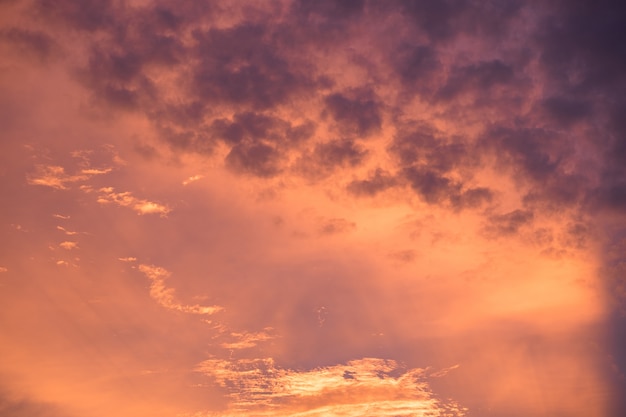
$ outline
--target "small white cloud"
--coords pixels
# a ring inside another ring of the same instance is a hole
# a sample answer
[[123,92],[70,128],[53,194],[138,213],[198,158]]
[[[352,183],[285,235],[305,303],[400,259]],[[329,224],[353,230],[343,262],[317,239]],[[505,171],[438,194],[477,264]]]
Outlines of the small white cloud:
[[202,176],[204,175],[195,175],[188,178],[182,182],[183,185],[187,185],[191,183],[199,180],[204,177]]
[[82,169],[81,172],[82,173],[90,176],[95,175],[99,175],[106,174],[112,171],[112,168],[108,168],[100,169],[88,168],[90,169]]
[[99,190],[101,193],[97,199],[98,203],[105,204],[113,203],[123,207],[129,207],[141,215],[146,214],[160,214],[163,218],[172,210],[164,205],[135,197],[131,192],[115,192],[112,187],[104,187]]
[[77,249],[78,247],[78,243],[76,242],[69,241],[65,241],[61,243],[60,242],[59,246],[67,250]]
[[88,179],[88,175],[70,175],[66,173],[64,168],[60,166],[50,165],[41,165],[36,167],[36,172],[27,176],[27,180],[28,184],[46,186],[61,190],[65,190],[68,188],[66,184],[74,182]]
[[262,332],[251,333],[245,332],[234,332],[230,333],[231,341],[222,343],[219,345],[224,348],[236,350],[237,349],[246,349],[251,348],[257,346],[261,342],[267,341],[275,338],[269,332],[273,329],[269,328],[265,328]]
[[61,226],[57,226],[57,230],[59,230],[63,232],[67,235],[77,235],[78,233],[79,232],[70,231],[66,229]]
[[134,262],[138,259],[134,257],[121,257],[117,260],[124,262]]

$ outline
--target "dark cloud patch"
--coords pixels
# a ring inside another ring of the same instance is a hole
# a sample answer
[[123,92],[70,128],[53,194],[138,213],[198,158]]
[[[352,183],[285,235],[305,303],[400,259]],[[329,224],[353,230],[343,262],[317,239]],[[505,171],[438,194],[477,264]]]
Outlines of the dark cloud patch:
[[569,125],[575,122],[583,120],[592,114],[592,105],[590,102],[577,99],[570,99],[558,96],[553,96],[542,101],[542,107],[552,121],[562,125]]
[[345,219],[341,218],[334,218],[323,221],[318,231],[320,235],[332,235],[340,233],[345,233],[353,230],[356,228],[356,224]]
[[401,12],[409,18],[418,29],[426,34],[435,42],[448,41],[461,34],[467,34],[486,37],[495,37],[500,36],[508,30],[510,20],[518,14],[524,2],[517,0],[505,0],[501,1],[493,0],[483,1],[461,0],[445,0],[433,2],[426,0],[414,0],[412,1],[402,1],[393,3]]
[[57,406],[53,404],[38,401],[25,397],[20,397],[13,395],[3,389],[0,393],[0,414],[4,417],[69,417],[74,415],[62,410]]
[[331,94],[325,98],[326,109],[341,128],[342,133],[355,135],[362,138],[369,136],[380,131],[382,123],[382,112],[381,105],[375,98],[373,92],[366,90],[360,90],[358,91],[352,91],[344,94],[338,93]]
[[162,124],[157,124],[157,130],[161,138],[166,141],[170,148],[176,151],[193,151],[198,143],[198,134],[195,130],[187,129],[183,129],[160,123]]
[[251,112],[242,112],[234,115],[232,119],[219,118],[214,120],[210,125],[210,129],[215,138],[223,141],[231,145],[246,141],[253,142],[257,142],[263,140],[274,143],[278,146],[285,147],[295,146],[304,142],[311,138],[315,134],[316,125],[312,121],[307,120],[300,124],[295,125],[283,119],[267,114]]
[[443,137],[431,127],[427,126],[418,126],[418,127],[406,130],[402,129],[394,138],[387,150],[398,159],[402,165],[416,165],[425,166],[429,169],[438,172],[448,172],[457,167],[470,161],[471,157],[471,153],[467,145],[455,138],[449,139]]
[[358,16],[363,13],[366,4],[365,0],[347,0],[343,1],[331,0],[323,0],[312,2],[305,0],[296,0],[292,6],[292,12],[302,16],[310,20],[323,19],[329,21],[349,18]]
[[557,140],[557,134],[540,128],[528,128],[524,127],[516,128],[494,126],[487,131],[483,139],[483,144],[494,151],[500,160],[503,166],[515,166],[527,176],[535,180],[543,181],[558,173],[560,162],[568,152],[563,143]]
[[288,123],[280,119],[260,113],[248,112],[243,112],[235,115],[232,121],[225,119],[218,119],[212,122],[212,127],[213,131],[218,137],[226,142],[235,144],[245,140],[257,141],[264,139],[278,139],[276,131],[279,130],[284,131]]
[[330,175],[339,168],[353,168],[360,165],[364,160],[368,153],[368,151],[357,144],[351,139],[336,139],[328,142],[318,143],[311,152],[305,152],[299,160],[296,169],[303,175],[312,180],[324,178]]
[[[289,122],[277,117],[267,114],[251,112],[242,112],[234,115],[232,119],[219,118],[214,120],[208,129],[210,139],[206,140],[207,145],[219,140],[232,148],[226,158],[227,165],[236,172],[250,174],[262,177],[273,177],[281,171],[286,150],[298,145],[309,139],[315,132],[315,123],[308,121],[294,126]],[[336,149],[336,154],[329,150],[326,157],[335,157],[335,162],[341,163],[342,155],[337,155],[342,151]],[[188,150],[194,150],[191,146],[194,142],[188,142],[182,145]],[[326,165],[327,161],[322,161],[322,155],[316,160],[330,170]],[[348,152],[347,147],[343,151]]]
[[611,110],[609,127],[612,133],[606,139],[606,145],[602,151],[603,155],[603,165],[601,175],[601,185],[591,193],[590,198],[595,204],[595,208],[605,209],[623,213],[626,208],[626,100],[620,97]]
[[512,235],[518,233],[520,229],[524,226],[531,224],[534,218],[534,213],[531,211],[518,209],[504,214],[497,214],[489,217],[485,226],[485,230],[489,235],[493,236]]
[[267,109],[282,103],[297,94],[301,94],[312,89],[316,85],[313,80],[291,68],[288,60],[280,55],[275,45],[272,44],[269,29],[263,26],[244,24],[233,28],[223,29],[211,29],[207,31],[195,31],[194,35],[197,45],[194,54],[201,62],[192,69],[190,93],[200,98],[211,102],[232,104],[240,106],[248,106],[258,109]]
[[559,85],[567,91],[597,91],[612,87],[617,83],[624,89],[624,75],[626,71],[626,4],[618,0],[601,0],[592,2],[585,0],[576,0],[568,1],[556,0],[548,3],[547,16],[541,23],[537,38],[541,53],[541,62],[552,78],[554,85]]
[[260,177],[272,177],[278,174],[281,170],[282,154],[273,146],[268,143],[241,143],[232,147],[226,158],[226,163],[229,168],[237,173],[250,174]]
[[37,0],[35,3],[36,10],[43,18],[50,19],[50,18],[58,20],[78,30],[94,31],[109,28],[115,25],[118,17],[121,13],[121,2],[113,0],[86,0],[82,1],[66,0]]
[[493,88],[500,85],[507,85],[511,83],[515,80],[515,76],[513,67],[504,63],[500,60],[492,60],[455,68],[444,85],[436,94],[437,98],[444,101],[451,100],[464,93],[469,92],[475,92],[481,94],[487,93]]
[[447,39],[458,33],[453,22],[468,10],[470,6],[470,2],[465,0],[448,0],[432,2],[428,1],[415,0],[413,1],[400,2],[402,12],[410,18],[414,22],[416,26],[427,34],[434,40],[442,40]]
[[393,260],[404,263],[408,263],[414,261],[417,257],[417,253],[415,250],[411,249],[407,249],[405,250],[396,251],[388,253],[388,257],[392,259]]
[[393,54],[391,58],[394,63],[394,67],[400,76],[404,84],[423,89],[427,89],[428,82],[435,73],[440,70],[442,65],[438,58],[436,49],[429,45],[418,45],[402,44]]
[[411,188],[426,202],[430,204],[437,204],[446,202],[452,196],[457,196],[461,191],[462,185],[449,178],[427,168],[409,167],[403,171],[403,175],[409,182]]
[[0,40],[3,40],[15,46],[20,53],[33,56],[41,62],[45,62],[58,53],[59,46],[54,41],[51,36],[41,31],[23,29],[15,27],[0,31]]
[[354,180],[347,185],[347,191],[356,196],[374,196],[377,194],[398,184],[398,180],[394,176],[390,175],[387,171],[377,168],[374,172],[370,174],[369,178],[362,180]]
[[476,187],[474,188],[470,188],[459,193],[450,196],[450,200],[452,207],[456,209],[475,208],[481,207],[485,204],[492,202],[495,193],[490,189],[486,187]]
[[331,170],[337,167],[345,166],[350,167],[354,167],[360,165],[368,151],[363,149],[352,140],[346,139],[340,140],[333,140],[329,142],[318,144],[314,150],[313,155],[319,166]]

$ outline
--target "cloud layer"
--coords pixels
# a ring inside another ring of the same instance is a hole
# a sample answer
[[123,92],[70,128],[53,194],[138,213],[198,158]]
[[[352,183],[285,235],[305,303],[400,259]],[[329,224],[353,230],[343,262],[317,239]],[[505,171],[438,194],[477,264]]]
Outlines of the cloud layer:
[[6,249],[0,256],[1,322],[7,342],[0,349],[1,410],[9,415],[133,415],[140,416],[271,415],[610,416],[623,414],[626,291],[623,277],[626,191],[626,61],[625,7],[615,0],[485,1],[280,1],[258,2],[17,0],[0,2],[0,136],[0,193],[3,197],[0,221]]

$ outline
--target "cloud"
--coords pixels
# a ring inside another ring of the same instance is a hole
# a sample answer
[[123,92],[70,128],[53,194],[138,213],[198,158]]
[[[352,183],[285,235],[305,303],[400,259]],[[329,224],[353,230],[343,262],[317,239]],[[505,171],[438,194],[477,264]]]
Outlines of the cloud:
[[466,412],[452,402],[443,403],[433,397],[428,386],[424,381],[424,371],[420,369],[403,369],[396,361],[373,358],[366,358],[350,361],[346,364],[318,368],[307,371],[300,371],[278,367],[270,358],[229,361],[213,359],[205,360],[196,367],[197,371],[214,378],[219,385],[229,390],[233,401],[229,411],[221,415],[228,416],[238,413],[251,413],[258,415],[329,416],[375,415],[380,416],[393,416],[440,415],[463,416]]
[[325,142],[316,144],[313,150],[310,154],[305,154],[296,162],[296,171],[311,180],[323,179],[342,169],[349,169],[354,168],[362,164],[368,153],[368,151],[351,139],[336,139]]
[[356,224],[348,220],[341,218],[332,218],[323,220],[319,228],[319,235],[332,235],[350,232],[356,228]]
[[40,61],[45,62],[58,53],[59,46],[54,42],[53,38],[46,33],[38,30],[31,30],[15,27],[7,29],[0,30],[0,39],[11,44],[20,51],[23,55],[31,55]]
[[88,175],[69,175],[65,173],[64,167],[51,165],[47,166],[40,166],[42,165],[36,167],[36,172],[27,176],[27,182],[32,185],[42,185],[61,190],[67,190],[68,188],[66,184],[81,181],[88,179]]
[[519,209],[503,214],[493,215],[489,220],[485,228],[488,233],[495,236],[510,235],[518,233],[521,228],[532,223],[534,216],[534,212]]
[[199,180],[203,178],[205,176],[197,174],[199,175],[194,175],[188,178],[182,182],[183,185],[187,185],[191,183]]
[[271,328],[267,328],[263,331],[254,333],[244,332],[231,332],[228,337],[229,341],[220,343],[220,346],[226,349],[236,350],[253,348],[261,342],[269,341],[275,337],[271,333],[273,329]]
[[165,280],[171,275],[168,271],[162,268],[151,265],[141,264],[137,268],[151,280],[150,291],[150,296],[158,303],[165,308],[190,314],[203,315],[212,315],[223,309],[219,306],[212,306],[190,305],[182,304],[176,301],[175,296],[175,289],[166,287]]
[[17,395],[4,389],[0,393],[0,414],[6,417],[66,417],[75,416],[75,414],[52,402],[40,401],[28,395]]
[[133,262],[137,261],[137,258],[133,257],[121,257],[117,260],[124,262]]
[[372,91],[353,91],[346,94],[335,93],[325,97],[325,102],[326,108],[334,120],[340,127],[340,131],[344,134],[361,138],[369,136],[380,131],[382,123],[382,117],[380,108],[380,104],[376,101]]
[[59,246],[64,249],[68,250],[77,249],[78,247],[78,243],[76,242],[69,241],[65,241],[61,243],[60,242]]
[[371,172],[369,178],[361,180],[353,180],[346,187],[348,192],[356,196],[373,196],[397,185],[399,180],[386,171],[378,167],[375,171]]
[[141,215],[148,214],[160,214],[162,218],[172,211],[169,207],[158,203],[147,200],[134,197],[131,192],[125,192],[115,193],[113,187],[104,187],[99,190],[100,194],[98,197],[97,202],[103,204],[113,203],[123,207],[129,207]]
[[61,226],[57,226],[57,230],[59,230],[63,232],[65,234],[69,236],[78,234],[78,232],[70,231],[66,229]]

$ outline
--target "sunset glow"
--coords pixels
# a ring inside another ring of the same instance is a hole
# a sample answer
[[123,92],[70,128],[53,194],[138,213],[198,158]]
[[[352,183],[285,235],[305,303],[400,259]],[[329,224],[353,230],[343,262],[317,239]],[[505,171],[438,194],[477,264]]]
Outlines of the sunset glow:
[[0,415],[10,417],[230,417],[234,416],[615,417],[626,415],[626,9],[619,1],[553,0],[329,1],[0,0],[0,231]]

